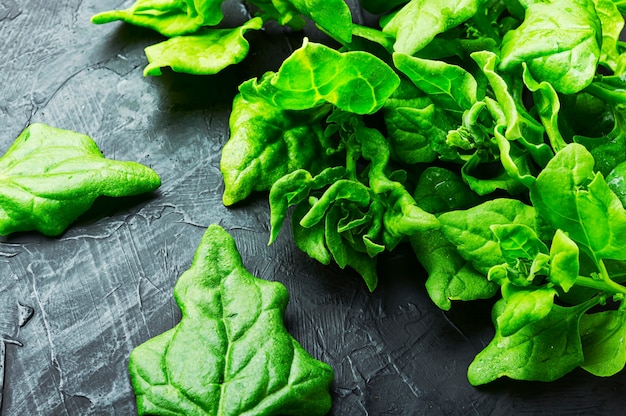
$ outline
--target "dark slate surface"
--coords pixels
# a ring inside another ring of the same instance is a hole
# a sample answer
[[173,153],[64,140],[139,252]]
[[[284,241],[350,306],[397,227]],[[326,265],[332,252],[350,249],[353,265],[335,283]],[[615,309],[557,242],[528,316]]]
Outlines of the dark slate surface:
[[[195,77],[168,72],[159,78],[143,78],[144,47],[161,39],[151,31],[120,24],[93,26],[88,19],[97,12],[129,5],[128,1],[98,0],[0,0],[0,150],[2,154],[28,123],[41,122],[91,135],[108,158],[138,161],[155,169],[162,176],[163,186],[152,195],[114,200],[101,200],[60,238],[47,238],[31,232],[0,239],[0,328],[3,337],[18,340],[24,345],[7,344],[2,415],[136,415],[134,397],[127,373],[128,355],[136,345],[176,325],[180,315],[171,293],[177,277],[186,269],[207,225],[217,222],[233,234],[248,269],[259,278],[282,281],[288,288],[291,300],[284,319],[289,330],[315,357],[328,362],[335,370],[333,415],[498,415],[620,414],[626,404],[626,372],[605,380],[577,371],[551,384],[502,381],[477,389],[468,385],[465,374],[469,362],[492,336],[488,303],[459,304],[446,314],[436,308],[424,293],[424,275],[406,246],[380,260],[381,286],[371,295],[354,273],[316,264],[296,249],[286,228],[276,243],[268,247],[268,210],[265,195],[231,209],[221,206],[222,181],[218,170],[220,150],[227,138],[230,103],[239,82],[274,68],[302,41],[300,35],[269,31],[251,35],[252,52],[246,62],[215,77]],[[244,19],[246,10],[233,1],[227,10],[230,19]],[[20,305],[32,308],[35,314],[23,327],[19,326]]]

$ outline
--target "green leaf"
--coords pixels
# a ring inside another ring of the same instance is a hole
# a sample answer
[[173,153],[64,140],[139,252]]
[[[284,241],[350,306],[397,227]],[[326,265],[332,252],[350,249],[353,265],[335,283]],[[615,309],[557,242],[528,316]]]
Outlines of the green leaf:
[[381,14],[391,10],[395,7],[401,4],[407,3],[410,0],[361,0],[360,3],[363,8],[369,12],[373,14]]
[[314,177],[307,171],[302,168],[287,174],[276,181],[272,186],[270,190],[269,199],[271,214],[270,222],[271,224],[271,229],[270,244],[275,240],[287,215],[289,207],[299,204],[307,198],[312,190],[319,189],[332,184],[345,177],[345,168],[340,167],[326,169]]
[[597,376],[605,377],[613,375],[619,372],[625,367],[626,361],[626,316],[623,311],[611,310],[597,313],[582,315],[580,323],[580,331],[585,359],[581,367],[591,373]]
[[130,7],[123,10],[114,10],[102,12],[93,16],[91,20],[96,24],[103,24],[120,20],[135,25],[149,28],[169,37],[192,33],[204,26],[214,26],[221,22],[223,15],[221,7],[224,0],[138,0]]
[[151,75],[156,76],[161,75],[161,67],[171,67],[173,71],[201,75],[215,74],[230,65],[239,63],[248,55],[249,45],[244,36],[247,31],[261,29],[263,22],[261,18],[257,17],[248,21],[241,26],[233,29],[206,29],[197,32],[192,35],[177,36],[151,46],[147,47],[145,51],[149,64],[144,70],[144,76]]
[[328,365],[312,358],[284,328],[283,317],[288,300],[287,291],[281,283],[257,279],[245,269],[232,237],[218,225],[210,225],[198,247],[191,267],[181,275],[174,289],[174,295],[182,313],[181,321],[172,329],[147,341],[133,350],[130,357],[129,370],[140,415],[173,414],[198,415],[286,414],[325,415],[332,405],[329,389],[333,379],[333,371]]
[[487,280],[486,276],[480,273],[467,261],[460,256],[455,246],[446,239],[440,230],[430,230],[417,233],[410,237],[410,241],[417,258],[429,275],[425,285],[431,299],[441,310],[450,310],[453,301],[466,301],[491,298],[498,292],[498,285]]
[[523,79],[525,84],[532,93],[534,103],[534,107],[537,111],[550,141],[552,147],[556,152],[566,146],[566,143],[562,136],[559,126],[559,122],[560,100],[556,91],[550,83],[545,81],[537,82],[532,76],[528,70],[528,66],[524,63]]
[[568,237],[563,231],[557,230],[552,241],[550,249],[549,281],[554,284],[560,287],[567,293],[575,283],[580,271],[579,250],[575,242]]
[[35,122],[25,129],[0,159],[0,236],[19,231],[37,230],[46,235],[59,235],[75,220],[90,207],[99,196],[122,197],[152,191],[160,186],[160,178],[152,169],[134,162],[115,161],[104,157],[93,140],[89,136]]
[[503,257],[508,264],[515,265],[519,259],[532,260],[540,253],[548,254],[548,247],[539,239],[534,229],[524,224],[493,224],[490,228],[497,238],[499,242]]
[[497,318],[497,324],[500,336],[507,337],[512,335],[527,325],[540,320],[547,316],[553,308],[554,302],[554,298],[557,293],[555,289],[550,287],[527,287],[521,288],[508,282],[503,284],[502,291],[506,304],[501,313]]
[[496,324],[496,333],[492,341],[475,358],[468,368],[468,379],[473,386],[485,384],[505,376],[517,380],[540,381],[553,381],[563,376],[581,364],[584,360],[579,331],[579,318],[586,311],[587,305],[581,305],[574,307],[562,307],[555,304],[549,313],[542,319],[530,323],[524,326],[512,335],[504,336],[496,321],[502,313],[507,303],[501,299],[494,307],[493,313]]
[[491,230],[491,226],[495,224],[523,224],[533,228],[535,212],[534,208],[514,199],[500,198],[485,202],[475,207],[465,210],[451,211],[438,216],[442,230],[447,239],[457,246],[459,252],[466,260],[470,261],[477,270],[486,275],[491,267],[505,262],[498,240]]
[[335,39],[345,44],[352,42],[352,17],[350,9],[344,0],[289,0],[296,8],[301,13],[312,20],[320,28]]
[[434,166],[428,166],[422,173],[419,178],[414,195],[414,199],[422,209],[433,214],[437,214],[453,210],[466,209],[479,204],[480,199],[462,180],[457,174],[445,168]]
[[602,37],[600,63],[614,71],[617,69],[620,58],[620,54],[618,45],[620,41],[620,37],[625,25],[624,19],[614,0],[594,0],[595,8],[598,16],[601,22],[602,32]]
[[545,81],[550,82],[558,92],[569,94],[578,92],[590,84],[594,76],[600,56],[602,30],[601,23],[592,0],[585,0],[573,2],[568,0],[541,1],[533,0],[519,1],[526,9],[525,18],[521,25],[504,36],[501,49],[501,60],[500,68],[505,71],[511,71],[525,62],[534,78],[540,82]]
[[286,174],[299,169],[305,169],[315,174],[326,164],[328,160],[324,151],[324,132],[318,122],[330,108],[324,108],[307,113],[282,110],[261,99],[248,101],[239,94],[234,100],[230,118],[230,138],[223,147],[220,168],[224,180],[225,188],[222,198],[225,205],[231,205],[244,199],[255,191],[265,191],[270,189],[273,183]]
[[394,53],[393,57],[396,67],[410,78],[416,86],[430,97],[437,106],[449,111],[460,112],[470,109],[477,100],[477,83],[473,76],[460,66],[448,64],[447,62],[419,58],[400,53]]
[[272,103],[278,108],[293,110],[304,110],[313,108],[324,103],[330,103],[343,110],[358,114],[369,114],[378,111],[399,85],[399,78],[387,64],[370,53],[359,51],[342,53],[321,44],[310,42],[306,38],[303,45],[284,61],[277,73],[268,72],[260,80],[252,79],[241,85],[240,91],[248,101],[259,96]]
[[484,0],[440,0],[435,2],[427,0],[411,0],[390,18],[383,26],[383,32],[395,37],[394,51],[409,55],[413,55],[423,48],[439,34],[460,24],[474,15]]
[[552,227],[563,231],[595,260],[605,259],[626,260],[626,213],[619,199],[610,189],[601,174],[593,173],[594,160],[591,154],[581,145],[573,143],[558,152],[541,173],[530,189],[531,200],[539,215],[545,219]]

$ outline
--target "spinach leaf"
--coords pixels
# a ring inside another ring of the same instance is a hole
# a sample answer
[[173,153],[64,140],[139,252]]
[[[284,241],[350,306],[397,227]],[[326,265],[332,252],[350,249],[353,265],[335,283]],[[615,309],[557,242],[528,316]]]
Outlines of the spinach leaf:
[[230,128],[230,138],[223,147],[220,168],[224,180],[225,188],[222,198],[225,205],[231,205],[244,199],[253,192],[269,190],[274,182],[283,176],[297,169],[306,169],[316,173],[327,163],[328,159],[324,150],[325,134],[322,127],[315,123],[327,114],[330,108],[322,107],[315,111],[306,113],[281,109],[261,99],[248,96],[252,101],[247,100],[239,94],[234,100],[229,122]]
[[161,75],[161,67],[171,67],[173,71],[201,75],[216,74],[229,65],[238,63],[246,57],[250,46],[244,36],[247,31],[260,29],[264,22],[257,17],[234,29],[208,29],[200,30],[191,35],[177,36],[146,48],[145,53],[149,63],[144,70],[144,75]]
[[224,18],[221,7],[224,0],[138,0],[130,7],[123,10],[114,10],[102,12],[93,16],[91,20],[96,24],[103,24],[120,20],[134,25],[146,27],[155,30],[165,36],[177,36],[192,33],[204,26],[215,26]]
[[456,26],[472,17],[485,0],[440,0],[436,2],[425,0],[412,0],[383,23],[383,32],[395,36],[394,51],[409,55],[413,55],[434,39],[436,35]]
[[477,100],[477,82],[471,74],[461,67],[444,62],[418,58],[396,52],[393,57],[396,67],[407,75],[416,86],[430,97],[434,104],[443,109],[454,112],[461,112],[469,109]]
[[505,259],[498,240],[491,227],[498,224],[522,224],[533,228],[535,221],[535,209],[515,199],[503,198],[497,198],[468,209],[451,211],[441,214],[438,218],[441,224],[441,229],[447,239],[456,245],[462,257],[471,262],[475,268],[486,275],[491,267],[504,263]]
[[584,361],[581,367],[586,370],[595,375],[604,377],[614,375],[623,369],[626,363],[626,350],[623,345],[626,341],[626,314],[620,310],[611,310],[607,311],[582,315],[580,323],[580,330],[584,355]]
[[472,385],[486,384],[500,377],[506,376],[513,379],[541,381],[552,381],[561,377],[583,363],[584,358],[579,331],[579,321],[582,315],[591,305],[583,304],[573,307],[553,305],[549,313],[542,319],[531,322],[521,328],[511,335],[504,335],[498,321],[508,303],[503,299],[494,305],[493,317],[496,328],[496,334],[491,342],[475,358],[468,368],[468,379]]
[[290,110],[306,110],[325,103],[330,103],[343,110],[359,114],[369,114],[378,111],[400,83],[399,78],[391,68],[381,60],[370,53],[358,51],[342,53],[322,44],[310,42],[306,38],[303,45],[284,61],[277,72],[268,72],[260,80],[252,79],[241,85],[240,90],[245,99],[260,96],[277,107]]
[[561,229],[597,262],[601,259],[611,259],[622,260],[626,259],[626,212],[619,199],[610,189],[601,174],[593,172],[594,160],[591,154],[580,144],[570,144],[559,152],[555,156],[537,178],[536,182],[530,187],[530,196],[537,213],[556,229]]
[[191,267],[181,275],[174,289],[174,295],[182,313],[181,321],[173,328],[149,340],[135,348],[130,355],[129,369],[140,415],[166,415],[175,414],[198,415],[210,414],[231,415],[253,414],[282,415],[325,415],[331,407],[329,388],[333,378],[333,371],[328,365],[314,359],[286,330],[282,322],[289,295],[282,284],[254,278],[245,268],[233,238],[222,228],[215,224],[208,227],[196,251]]
[[504,36],[502,43],[500,68],[505,71],[511,71],[525,62],[534,78],[540,82],[545,81],[550,82],[558,92],[569,94],[579,92],[592,82],[601,53],[602,31],[601,21],[596,12],[593,0],[570,1],[566,0],[543,1],[539,0],[519,0],[526,10],[525,17],[521,25]]
[[19,231],[37,230],[46,235],[55,236],[60,234],[93,204],[99,196],[121,197],[152,191],[160,186],[160,178],[153,170],[136,162],[111,160],[104,157],[93,140],[84,134],[36,123],[25,129],[0,159],[0,236]]

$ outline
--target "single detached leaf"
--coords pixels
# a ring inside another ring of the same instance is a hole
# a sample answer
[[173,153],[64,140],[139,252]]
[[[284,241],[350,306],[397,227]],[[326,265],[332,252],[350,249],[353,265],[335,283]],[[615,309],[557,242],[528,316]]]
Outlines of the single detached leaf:
[[0,235],[6,235],[18,231],[36,230],[51,236],[60,234],[75,220],[91,206],[98,196],[122,197],[152,191],[160,186],[160,178],[152,169],[135,162],[106,159],[91,138],[83,134],[53,127],[36,122],[25,129],[0,159]]
[[591,83],[595,74],[601,51],[602,33],[601,21],[596,12],[593,0],[572,1],[566,0],[543,1],[531,0],[519,1],[527,9],[523,23],[517,28],[508,32],[503,38],[500,69],[508,71],[526,62],[531,73],[536,80],[550,82],[558,92],[567,94],[578,92]]
[[324,415],[331,408],[329,388],[333,378],[333,371],[328,365],[312,358],[286,330],[283,323],[284,311],[288,301],[287,291],[282,284],[254,278],[245,268],[232,237],[218,225],[210,225],[198,247],[191,267],[181,275],[174,289],[174,295],[182,313],[181,321],[175,327],[135,348],[130,356],[129,369],[140,415],[302,415]]
[[306,110],[328,102],[343,110],[359,114],[370,114],[380,109],[388,97],[393,93],[400,83],[399,78],[387,64],[370,53],[359,51],[341,52],[321,44],[310,42],[306,38],[302,47],[285,60],[277,72],[268,72],[260,80],[252,79],[241,85],[240,90],[246,100],[259,96],[272,103],[278,108],[292,110]]
[[594,259],[607,259],[622,260],[626,259],[626,212],[619,199],[610,189],[601,174],[593,172],[595,162],[591,154],[580,144],[573,143],[560,150],[540,174],[530,189],[531,200],[539,215],[545,219],[551,226],[564,232]]
[[221,7],[224,0],[137,0],[131,7],[121,10],[113,10],[102,12],[93,16],[91,20],[96,24],[103,24],[120,20],[135,25],[150,28],[168,37],[182,35],[194,32],[204,26],[214,26],[221,22],[223,15]]
[[579,319],[588,306],[564,307],[553,305],[551,312],[542,319],[529,323],[510,336],[504,336],[497,324],[497,317],[501,315],[505,307],[505,301],[501,300],[494,305],[494,321],[496,321],[496,333],[492,341],[478,354],[470,365],[468,371],[468,380],[473,385],[485,384],[504,376],[517,380],[540,381],[552,381],[561,377],[580,365],[584,361],[579,331]]
[[626,361],[626,316],[623,311],[618,311],[613,310],[596,313],[582,315],[580,323],[580,331],[585,359],[581,367],[586,370],[595,375],[604,377],[613,375],[620,371],[625,367]]
[[247,31],[260,29],[264,23],[259,16],[248,21],[241,26],[233,29],[207,29],[197,32],[192,35],[177,36],[148,47],[144,50],[150,64],[144,70],[144,75],[161,75],[161,67],[171,67],[173,71],[201,75],[215,74],[230,65],[238,63],[247,56],[249,49],[249,44],[244,36]]

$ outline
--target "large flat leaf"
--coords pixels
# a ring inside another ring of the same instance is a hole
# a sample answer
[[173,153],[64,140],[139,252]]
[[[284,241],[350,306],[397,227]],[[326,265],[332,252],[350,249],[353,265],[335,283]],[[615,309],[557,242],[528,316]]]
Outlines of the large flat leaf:
[[130,357],[129,369],[140,415],[324,415],[331,408],[329,388],[333,378],[333,371],[328,365],[312,358],[286,330],[283,323],[284,311],[288,301],[287,291],[282,284],[255,278],[245,269],[233,238],[218,225],[210,225],[198,247],[191,267],[181,275],[174,289],[174,295],[182,313],[181,321],[175,327],[135,348]]
[[91,206],[98,196],[116,197],[134,195],[154,190],[160,185],[160,178],[152,169],[135,162],[106,159],[91,138],[83,134],[36,123],[24,130],[0,160],[0,235],[7,235],[17,231],[38,230],[47,235],[58,235]]

